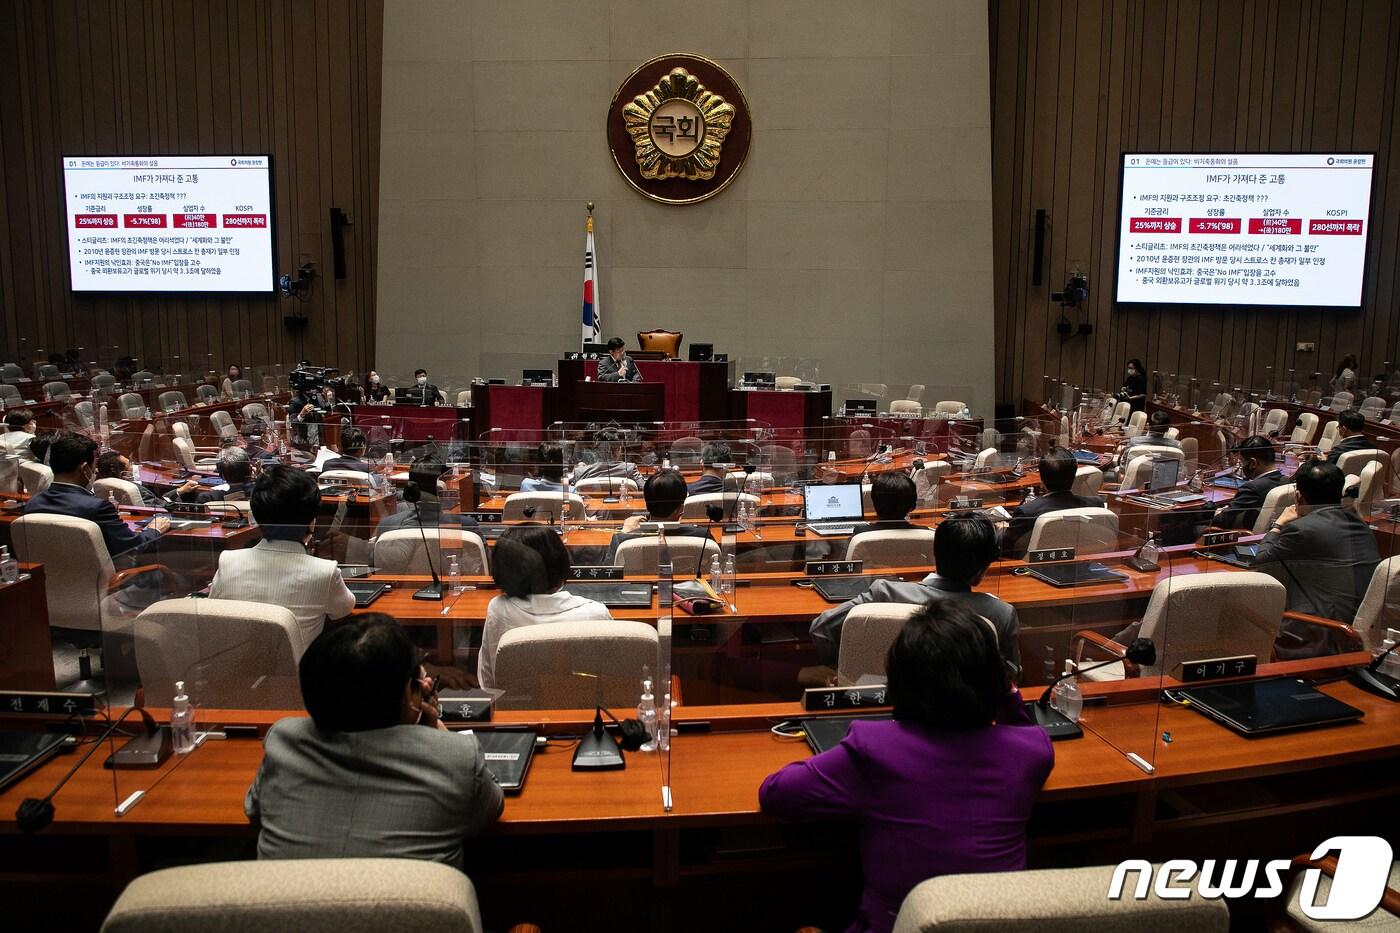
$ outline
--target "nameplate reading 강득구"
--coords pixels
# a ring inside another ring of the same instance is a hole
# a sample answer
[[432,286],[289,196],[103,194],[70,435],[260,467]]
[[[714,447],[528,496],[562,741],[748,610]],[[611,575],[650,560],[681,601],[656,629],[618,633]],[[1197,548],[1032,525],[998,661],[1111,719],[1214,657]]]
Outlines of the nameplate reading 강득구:
[[804,565],[804,576],[812,576],[855,575],[863,572],[863,560],[846,561],[832,560],[830,561],[807,561]]
[[1257,671],[1257,655],[1242,655],[1209,659],[1182,661],[1179,680],[1188,683],[1227,678],[1253,676]]
[[570,579],[576,581],[599,580],[621,580],[623,576],[623,567],[619,565],[580,565],[570,567]]
[[1077,549],[1071,548],[1052,548],[1029,550],[1026,563],[1033,564],[1045,562],[1070,561],[1075,559]]
[[809,688],[804,691],[803,700],[803,709],[807,711],[857,709],[888,706],[888,690],[886,684],[865,685],[836,688]]

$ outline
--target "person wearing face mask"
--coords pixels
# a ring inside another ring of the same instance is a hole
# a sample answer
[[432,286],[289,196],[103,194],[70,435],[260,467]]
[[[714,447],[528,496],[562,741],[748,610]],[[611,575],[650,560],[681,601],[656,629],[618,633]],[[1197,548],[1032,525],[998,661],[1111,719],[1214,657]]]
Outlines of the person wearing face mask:
[[1140,359],[1133,358],[1128,361],[1124,383],[1116,395],[1119,401],[1128,401],[1133,412],[1145,410],[1146,394],[1147,383],[1145,366]]
[[159,539],[169,528],[169,517],[160,515],[152,519],[143,530],[133,531],[121,517],[116,506],[92,493],[92,485],[97,475],[98,445],[88,437],[67,432],[57,436],[46,448],[47,461],[54,474],[52,483],[48,488],[30,498],[22,509],[22,514],[59,514],[88,520],[97,524],[110,555],[114,557],[145,547]]
[[117,451],[109,450],[101,453],[97,460],[96,479],[119,479],[130,483],[136,487],[141,497],[143,506],[162,509],[168,499],[182,499],[187,495],[192,497],[200,487],[197,481],[190,480],[173,491],[162,497],[140,482],[138,476],[129,459]]
[[390,395],[389,389],[383,385],[378,372],[370,371],[367,376],[364,392],[364,397],[366,402],[380,403],[386,401]]
[[422,457],[411,464],[401,506],[398,511],[380,520],[375,529],[375,540],[388,532],[422,527],[434,528],[447,523],[471,530],[477,527],[475,519],[469,514],[443,511],[438,494],[440,477],[446,470],[446,464],[434,457]]
[[464,840],[482,832],[503,813],[504,796],[489,771],[477,739],[469,732],[449,732],[442,723],[434,682],[420,664],[417,648],[392,616],[367,612],[323,633],[307,647],[298,664],[300,690],[309,716],[280,719],[266,733],[261,764],[244,800],[245,815],[258,829],[258,858],[371,857],[417,858],[464,868]]
[[429,382],[426,370],[420,368],[414,371],[415,383],[412,387],[405,390],[400,390],[399,395],[406,399],[411,404],[434,406],[439,405],[439,391],[437,387]]
[[235,387],[235,383],[244,379],[243,371],[239,365],[231,364],[227,368],[225,377],[221,385],[221,393],[225,399],[233,399],[239,397],[240,391]]
[[1234,451],[1239,459],[1239,468],[1247,482],[1241,485],[1232,501],[1217,511],[1209,524],[1213,527],[1228,529],[1251,529],[1268,494],[1276,487],[1290,481],[1276,466],[1273,443],[1259,434],[1245,438]]
[[4,423],[5,431],[0,436],[0,454],[12,454],[24,459],[33,460],[34,458],[29,446],[34,440],[37,434],[37,423],[32,411],[26,407],[6,411]]

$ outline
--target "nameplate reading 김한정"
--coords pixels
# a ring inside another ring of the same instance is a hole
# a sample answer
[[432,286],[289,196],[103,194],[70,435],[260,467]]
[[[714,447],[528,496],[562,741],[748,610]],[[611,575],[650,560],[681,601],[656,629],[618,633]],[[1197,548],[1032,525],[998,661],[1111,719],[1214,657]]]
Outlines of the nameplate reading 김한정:
[[804,691],[803,700],[803,709],[809,711],[856,709],[880,707],[888,705],[888,690],[886,684],[870,684],[866,685],[836,688],[809,688]]

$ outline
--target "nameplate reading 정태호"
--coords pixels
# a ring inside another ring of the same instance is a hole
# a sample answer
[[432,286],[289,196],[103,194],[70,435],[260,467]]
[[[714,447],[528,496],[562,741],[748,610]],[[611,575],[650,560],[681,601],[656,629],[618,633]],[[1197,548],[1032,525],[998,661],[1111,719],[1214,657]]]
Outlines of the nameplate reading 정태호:
[[1047,548],[1028,551],[1027,563],[1034,564],[1043,562],[1070,561],[1075,559],[1076,553],[1076,548]]
[[1254,654],[1210,659],[1185,661],[1181,662],[1180,681],[1188,683],[1226,678],[1254,676],[1257,668],[1257,658]]
[[804,566],[804,576],[814,576],[853,575],[863,573],[863,560],[855,560],[853,561],[807,561]]
[[1202,536],[1202,545],[1207,547],[1235,543],[1242,535],[1242,531],[1225,531],[1223,532],[1207,533]]
[[623,567],[619,565],[582,565],[570,567],[570,579],[576,581],[599,580],[621,580],[623,576]]
[[858,709],[887,706],[888,702],[887,686],[882,683],[841,688],[812,688],[804,690],[803,709],[808,711]]

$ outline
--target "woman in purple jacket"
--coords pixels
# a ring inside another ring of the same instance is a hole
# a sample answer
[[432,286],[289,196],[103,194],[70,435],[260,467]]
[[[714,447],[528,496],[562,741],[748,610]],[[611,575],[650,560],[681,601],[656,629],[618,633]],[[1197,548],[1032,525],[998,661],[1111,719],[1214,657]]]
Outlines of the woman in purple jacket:
[[787,818],[839,818],[858,822],[865,883],[860,912],[847,933],[890,932],[904,897],[917,883],[937,875],[1025,869],[1026,865],[1026,826],[1039,790],[1054,765],[1049,735],[1029,721],[998,648],[996,629],[987,620],[952,601],[937,601],[919,610],[904,626],[887,655],[887,678],[894,720],[856,721],[841,744],[815,757],[790,764],[768,778],[759,791],[762,810]]

